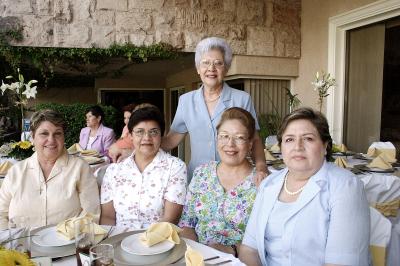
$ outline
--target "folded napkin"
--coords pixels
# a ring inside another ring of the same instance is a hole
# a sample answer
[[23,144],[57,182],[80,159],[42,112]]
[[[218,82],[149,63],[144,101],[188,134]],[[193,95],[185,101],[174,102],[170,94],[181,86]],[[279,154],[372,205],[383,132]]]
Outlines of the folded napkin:
[[398,199],[394,200],[385,202],[371,204],[371,206],[378,210],[381,213],[385,216],[388,217],[390,216],[397,217],[398,211],[400,207],[400,199]]
[[378,149],[376,148],[369,148],[367,152],[367,155],[371,157],[377,157],[380,153]]
[[347,162],[344,158],[340,157],[336,158],[336,159],[334,163],[338,166],[342,168],[346,168],[349,167]]
[[339,151],[342,152],[347,152],[348,150],[346,146],[347,145],[341,144],[338,146]]
[[[90,214],[86,214],[86,215],[78,217],[73,217],[66,220],[57,224],[56,229],[58,235],[66,239],[67,240],[71,240],[75,238],[75,230],[74,225],[75,221],[80,220],[82,224],[86,223],[89,221],[93,221],[94,217],[94,215]],[[93,223],[93,227],[95,238],[96,243],[102,240],[105,235],[108,232],[99,225],[95,223]]]
[[187,249],[185,253],[185,258],[186,266],[204,266],[204,259],[200,252],[197,251],[193,249],[189,246],[187,246]]
[[104,161],[104,159],[102,158],[91,156],[83,156],[82,158],[89,164],[93,164],[95,163]]
[[273,152],[280,152],[280,148],[278,144],[279,143],[277,143],[273,145],[270,150]]
[[391,162],[395,162],[396,160],[396,149],[394,145],[390,142],[374,142],[369,147],[367,155],[374,157],[378,156],[378,155],[383,153],[387,155],[388,158],[392,158],[390,160]]
[[2,176],[7,174],[7,171],[14,165],[11,162],[7,161],[6,161],[0,164],[0,175],[2,175]]
[[267,161],[271,161],[278,160],[266,149],[264,149],[265,157]]
[[180,239],[178,233],[182,231],[182,229],[181,229],[175,225],[167,222],[159,222],[161,223],[156,223],[151,225],[145,232],[141,234],[140,239],[143,244],[148,247],[152,246],[165,240],[167,240],[176,244],[180,244]]
[[71,153],[84,151],[83,150],[83,149],[80,145],[79,143],[76,143],[74,144],[66,150]]
[[370,162],[367,166],[370,168],[378,168],[384,170],[391,169],[392,167],[390,163],[386,162],[382,156],[380,155],[377,156],[377,157]]
[[82,156],[99,156],[99,153],[95,150],[84,150],[80,152]]
[[390,153],[384,152],[386,151],[380,151],[382,152],[378,155],[381,156],[386,162],[391,163],[395,163],[397,161],[395,157],[392,157],[394,156]]

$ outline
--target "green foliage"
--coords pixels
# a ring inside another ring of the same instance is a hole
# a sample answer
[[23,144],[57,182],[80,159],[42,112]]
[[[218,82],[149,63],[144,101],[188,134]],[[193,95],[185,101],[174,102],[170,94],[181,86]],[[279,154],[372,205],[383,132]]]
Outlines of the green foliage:
[[267,114],[262,114],[258,115],[258,119],[260,127],[260,136],[263,141],[265,140],[267,136],[273,135],[277,135],[277,133],[281,124],[282,120],[281,116],[279,114],[275,113],[269,113]]
[[[64,48],[42,47],[33,47],[13,46],[0,43],[0,57],[13,69],[17,69],[24,63],[28,63],[33,64],[34,69],[39,70],[44,79],[46,85],[48,79],[54,76],[54,69],[60,65],[66,65],[73,69],[78,69],[84,73],[89,70],[81,67],[86,65],[95,66],[91,72],[86,74],[95,75],[103,75],[102,69],[110,63],[110,59],[115,58],[125,58],[128,63],[143,63],[150,60],[171,59],[176,58],[178,54],[176,50],[171,45],[163,43],[154,44],[149,46],[136,46],[130,43],[120,44],[113,44],[107,48],[98,48],[94,47],[88,48]],[[115,70],[114,76],[117,75],[127,67],[123,63],[120,69]]]
[[[67,123],[67,132],[65,132],[65,143],[66,147],[68,147],[75,143],[79,141],[79,135],[82,128],[86,127],[85,116],[85,112],[87,108],[94,104],[77,103],[68,105],[55,103],[44,103],[36,105],[36,110],[47,109],[51,109],[56,111],[64,115],[65,120]],[[115,130],[120,115],[116,108],[110,106],[98,105],[101,106],[105,114],[104,125],[111,128]]]
[[0,45],[7,45],[9,41],[13,40],[17,41],[21,41],[23,38],[23,33],[22,35],[23,28],[21,27],[17,27],[14,29],[8,28],[4,29],[0,29]]

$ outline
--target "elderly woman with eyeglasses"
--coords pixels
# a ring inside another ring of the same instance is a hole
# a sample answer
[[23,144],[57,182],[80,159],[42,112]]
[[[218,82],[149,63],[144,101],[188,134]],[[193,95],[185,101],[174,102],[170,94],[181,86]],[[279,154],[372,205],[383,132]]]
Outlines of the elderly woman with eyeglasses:
[[183,213],[179,225],[184,228],[181,235],[227,253],[237,254],[256,195],[256,186],[254,182],[255,169],[250,163],[247,157],[252,148],[255,128],[255,121],[251,114],[243,109],[235,107],[225,110],[217,127],[217,148],[221,161],[212,161],[196,168],[191,182],[189,186]]
[[[204,39],[197,44],[195,55],[195,65],[198,73],[203,84],[199,89],[186,93],[180,97],[175,116],[169,133],[163,138],[161,147],[168,151],[178,146],[183,140],[188,133],[190,136],[191,158],[188,168],[188,177],[191,178],[193,170],[198,166],[212,160],[219,160],[217,151],[216,134],[216,127],[220,120],[222,113],[227,109],[231,107],[240,107],[250,112],[256,121],[256,129],[259,130],[256,114],[250,95],[246,92],[234,89],[230,87],[224,82],[224,78],[230,67],[232,59],[232,51],[227,42],[223,39],[214,37]],[[262,141],[257,131],[254,132],[253,143],[252,158],[257,168],[256,182],[258,183],[268,175]],[[113,160],[117,160],[118,156],[123,152],[119,152],[119,154],[112,155]]]
[[164,119],[157,107],[143,107],[132,113],[128,125],[128,129],[131,135],[135,150],[130,156],[119,163],[111,164],[107,169],[101,188],[101,216],[100,223],[120,226],[132,229],[139,229],[146,228],[153,223],[163,221],[174,223],[178,223],[185,200],[187,178],[186,165],[179,159],[174,157],[160,149],[161,140],[165,127]]

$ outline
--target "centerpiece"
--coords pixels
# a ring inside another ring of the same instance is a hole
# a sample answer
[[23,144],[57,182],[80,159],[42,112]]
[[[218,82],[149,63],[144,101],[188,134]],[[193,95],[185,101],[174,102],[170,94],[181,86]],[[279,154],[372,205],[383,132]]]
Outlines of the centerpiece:
[[321,70],[321,74],[318,72],[316,72],[315,79],[310,83],[314,86],[314,90],[319,92],[318,93],[318,99],[319,111],[321,112],[322,110],[324,99],[325,98],[329,96],[328,92],[329,88],[333,87],[336,85],[336,81],[328,72],[327,74],[322,71]]

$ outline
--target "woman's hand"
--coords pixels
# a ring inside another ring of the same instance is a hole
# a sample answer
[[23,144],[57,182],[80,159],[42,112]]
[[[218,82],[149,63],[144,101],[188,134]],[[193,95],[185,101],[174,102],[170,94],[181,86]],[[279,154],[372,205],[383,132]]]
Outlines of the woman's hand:
[[259,187],[260,183],[269,175],[269,172],[265,172],[264,170],[256,170],[256,174],[254,175],[253,180],[257,187]]

